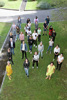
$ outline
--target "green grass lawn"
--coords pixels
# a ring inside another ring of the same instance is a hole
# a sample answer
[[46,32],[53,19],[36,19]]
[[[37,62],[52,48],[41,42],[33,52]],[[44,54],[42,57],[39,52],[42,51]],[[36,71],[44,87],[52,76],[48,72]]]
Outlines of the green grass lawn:
[[[17,1],[10,0],[3,0],[4,4],[5,2],[5,6],[2,8],[14,9],[19,9],[21,4],[22,0],[15,0]],[[0,0],[1,2],[2,0]]]
[[0,23],[0,49],[2,46],[4,41],[6,36],[7,36],[7,32],[8,33],[11,26],[11,24],[9,23]]
[[[67,29],[66,25],[67,27],[67,21],[63,21],[65,22],[52,22],[49,24],[53,26],[57,33],[55,44],[56,47],[56,44],[59,44],[61,49],[61,53],[62,52],[64,53],[64,57],[65,59],[63,63],[61,71],[55,71],[54,75],[52,75],[52,79],[50,81],[45,79],[46,76],[45,76],[47,68],[47,66],[53,59],[53,51],[52,54],[48,53],[47,55],[46,53],[46,49],[47,51],[49,38],[48,36],[42,36],[42,40],[44,45],[44,57],[42,60],[40,57],[39,66],[38,70],[36,67],[33,69],[32,68],[32,57],[35,51],[37,51],[37,49],[33,48],[33,53],[31,56],[28,51],[27,54],[28,57],[30,62],[29,75],[30,77],[28,78],[26,77],[25,72],[23,66],[23,62],[25,61],[21,59],[21,55],[20,46],[21,44],[19,40],[18,39],[16,43],[15,56],[13,56],[14,64],[12,67],[13,69],[12,79],[13,80],[9,81],[7,75],[6,77],[3,85],[2,92],[0,96],[0,100],[67,100],[67,93],[66,95],[67,89],[67,76],[66,78],[67,72],[67,63],[66,65],[67,57]],[[42,34],[43,32],[43,23],[40,23],[39,25],[41,28],[42,30]],[[22,26],[22,30],[24,33],[24,29],[23,29],[25,24],[23,24]],[[32,23],[32,33],[34,30],[34,26]],[[27,41],[27,38],[25,36],[25,41],[28,45]],[[56,60],[54,63],[56,67]]]
[[39,0],[31,1],[33,0],[28,0],[26,7],[26,10],[34,10],[38,9],[37,6],[38,3],[42,1],[49,3],[52,5],[53,3],[55,5],[54,8],[61,7],[67,7],[67,0]]

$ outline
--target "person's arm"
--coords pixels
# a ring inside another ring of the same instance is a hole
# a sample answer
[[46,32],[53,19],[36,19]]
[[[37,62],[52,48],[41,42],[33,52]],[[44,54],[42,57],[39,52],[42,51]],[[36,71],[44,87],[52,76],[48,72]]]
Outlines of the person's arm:
[[53,73],[55,73],[55,69],[54,68]]

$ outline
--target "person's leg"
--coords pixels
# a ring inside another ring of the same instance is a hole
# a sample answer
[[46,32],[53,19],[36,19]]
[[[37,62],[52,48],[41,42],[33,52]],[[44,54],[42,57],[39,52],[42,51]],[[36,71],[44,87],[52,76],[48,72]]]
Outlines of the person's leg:
[[38,53],[38,54],[40,58],[40,50]]
[[60,62],[59,67],[59,71],[61,68],[62,62],[61,64]]
[[18,37],[18,34],[16,34],[16,41]]
[[22,60],[24,57],[24,51],[22,51]]
[[38,61],[36,61],[36,65],[38,69]]
[[10,52],[12,53],[12,48],[10,48]]
[[29,77],[29,68],[26,69],[27,73],[27,77]]
[[35,43],[37,49],[37,40],[35,40]]
[[49,81],[51,78],[51,74],[49,77]]
[[13,60],[11,59],[12,64],[14,64]]
[[33,60],[32,68],[34,68],[35,61]]
[[26,74],[27,76],[27,73],[26,68],[24,68]]
[[12,53],[14,56],[14,48],[12,48]]
[[52,47],[54,46],[50,46],[51,50],[50,49],[50,54],[52,51]]
[[39,43],[41,40],[41,35],[39,35]]
[[58,61],[57,60],[57,65],[56,69],[58,69],[59,63],[58,65]]
[[25,58],[27,58],[27,55],[25,50],[24,52],[25,54]]
[[50,45],[47,50],[47,53],[49,51],[50,47]]
[[43,52],[41,50],[41,58],[43,58]]

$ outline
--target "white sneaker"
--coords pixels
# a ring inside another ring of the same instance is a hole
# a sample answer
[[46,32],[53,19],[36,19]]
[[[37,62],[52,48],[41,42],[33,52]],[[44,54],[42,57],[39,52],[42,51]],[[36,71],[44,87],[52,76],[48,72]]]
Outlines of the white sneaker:
[[33,65],[32,68],[33,69],[34,69]]
[[29,51],[30,53],[30,50]]
[[55,60],[54,58],[53,61]]
[[37,68],[38,70],[38,65]]
[[47,51],[46,54],[48,53]]
[[35,48],[35,43],[34,46]]
[[51,55],[51,52],[50,53]]
[[37,46],[36,47],[37,49]]
[[32,52],[29,53],[32,54]]

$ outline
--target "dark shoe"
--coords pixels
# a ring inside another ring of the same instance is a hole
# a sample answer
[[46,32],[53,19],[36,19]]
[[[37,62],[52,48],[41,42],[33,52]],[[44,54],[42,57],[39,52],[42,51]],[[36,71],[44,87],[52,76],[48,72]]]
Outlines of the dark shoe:
[[41,57],[42,59],[44,58],[42,57]]
[[29,76],[30,75],[26,76],[29,77]]

